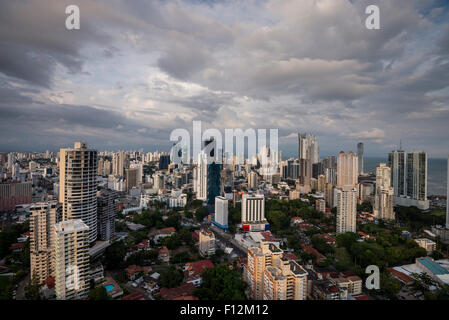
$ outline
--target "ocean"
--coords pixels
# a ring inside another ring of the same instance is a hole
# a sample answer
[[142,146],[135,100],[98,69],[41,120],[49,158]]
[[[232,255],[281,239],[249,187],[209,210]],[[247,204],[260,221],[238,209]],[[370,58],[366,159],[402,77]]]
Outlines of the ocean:
[[[447,159],[428,159],[428,195],[446,195],[447,181]],[[387,158],[364,158],[364,172],[370,172],[375,173],[376,167],[380,162],[389,163]]]

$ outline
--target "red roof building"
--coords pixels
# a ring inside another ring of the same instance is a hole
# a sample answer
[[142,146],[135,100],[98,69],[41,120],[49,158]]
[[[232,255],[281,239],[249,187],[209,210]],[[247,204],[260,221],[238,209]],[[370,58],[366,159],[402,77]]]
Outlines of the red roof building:
[[144,296],[140,292],[136,291],[137,292],[134,292],[128,295],[123,297],[122,300],[145,300]]
[[396,270],[393,268],[387,268],[387,271],[395,278],[405,284],[408,285],[412,284],[414,281],[415,280],[406,274]]
[[146,275],[152,271],[152,268],[148,266],[147,267],[143,267],[135,265],[130,265],[124,270],[126,271],[129,278],[131,279],[135,279],[136,274],[140,272],[142,272]]
[[207,259],[205,260],[187,263],[185,266],[185,272],[184,270],[185,277],[185,281],[187,282],[191,282],[197,285],[201,284],[201,272],[206,269],[215,267],[211,260]]
[[25,246],[25,243],[23,242],[19,242],[21,243],[15,243],[11,244],[11,247],[10,245],[9,250],[13,251],[14,252],[18,252],[22,251]]
[[178,287],[169,289],[167,288],[161,288],[160,291],[160,297],[165,300],[180,300],[180,298],[185,297],[193,296],[193,293],[196,289],[194,285],[190,283],[186,283]]
[[315,255],[315,259],[316,263],[320,263],[325,261],[326,257],[319,252],[314,248],[312,246],[308,246],[302,245],[302,248],[306,253]]

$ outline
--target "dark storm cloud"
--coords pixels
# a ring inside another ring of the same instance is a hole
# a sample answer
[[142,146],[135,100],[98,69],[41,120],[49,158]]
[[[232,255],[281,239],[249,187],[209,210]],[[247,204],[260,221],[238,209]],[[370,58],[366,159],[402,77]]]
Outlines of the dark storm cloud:
[[29,1],[9,1],[5,0],[0,2],[0,48],[0,71],[6,75],[21,79],[38,86],[50,87],[53,74],[58,63],[63,66],[71,73],[77,73],[82,71],[83,58],[80,52],[82,48],[91,43],[101,44],[106,42],[108,37],[94,28],[89,19],[83,20],[83,28],[74,32],[68,31],[65,27],[66,16],[65,9],[68,4],[78,4],[85,1],[56,1],[42,0],[33,2]]
[[[394,142],[407,135],[419,146],[434,150],[448,149],[448,131],[449,41],[448,10],[437,1],[405,0],[366,0],[350,1],[342,0],[296,1],[274,0],[245,2],[235,1],[214,2],[186,1],[61,0],[19,1],[0,0],[0,120],[1,148],[44,146],[46,139],[59,146],[81,136],[95,144],[113,147],[162,145],[173,128],[190,128],[192,119],[203,120],[205,126],[225,127],[277,127],[285,138],[295,131],[310,131],[318,135],[323,152],[350,148],[360,139],[367,139],[372,152],[384,152]],[[65,30],[65,6],[76,3],[81,8],[81,30],[74,32]],[[365,7],[369,4],[380,5],[382,30],[368,30],[364,27]],[[284,142],[296,150],[296,139]]]

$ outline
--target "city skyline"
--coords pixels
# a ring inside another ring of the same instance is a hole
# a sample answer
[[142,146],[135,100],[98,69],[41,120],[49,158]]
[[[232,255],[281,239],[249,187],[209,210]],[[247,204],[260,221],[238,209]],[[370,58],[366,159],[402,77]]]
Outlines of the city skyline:
[[[6,2],[2,4],[0,42],[4,50],[0,53],[0,130],[2,151],[55,151],[76,141],[87,141],[95,149],[143,148],[148,151],[170,149],[169,133],[176,128],[190,129],[193,120],[201,120],[207,128],[279,128],[279,146],[285,156],[296,155],[296,132],[310,132],[319,139],[321,155],[335,155],[342,150],[356,151],[357,143],[364,142],[366,157],[384,156],[398,148],[400,139],[406,151],[423,150],[429,153],[429,158],[446,158],[449,148],[447,123],[449,119],[448,97],[449,11],[441,1],[374,1],[381,11],[381,30],[367,30],[364,25],[366,1],[304,1],[300,4],[282,0],[236,2],[232,1],[114,2],[84,0],[51,2],[47,0],[39,2]],[[81,14],[81,30],[65,30],[65,7],[69,4],[78,4]]]

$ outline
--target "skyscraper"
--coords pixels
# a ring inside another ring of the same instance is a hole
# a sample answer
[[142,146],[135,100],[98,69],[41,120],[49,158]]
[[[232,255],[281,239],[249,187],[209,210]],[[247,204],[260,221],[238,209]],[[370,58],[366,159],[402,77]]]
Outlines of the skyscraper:
[[133,187],[137,187],[138,185],[138,179],[139,169],[137,168],[130,168],[125,170],[126,174],[126,190],[128,191],[132,189]]
[[393,187],[395,199],[397,197],[406,196],[406,167],[407,157],[406,153],[402,150],[396,150],[389,153],[389,158],[388,165],[391,169],[391,183]]
[[59,300],[69,300],[86,298],[90,287],[89,242],[90,233],[89,228],[81,219],[60,222],[55,225],[55,280],[56,298]]
[[354,187],[358,184],[358,158],[356,154],[351,151],[346,154],[342,151],[338,154],[337,165],[337,187],[341,188],[346,185]]
[[394,220],[395,217],[393,208],[394,202],[394,190],[391,184],[391,169],[387,167],[385,163],[380,163],[376,170],[376,180],[375,199],[373,211],[375,217],[379,219],[390,220]]
[[356,232],[357,199],[358,170],[358,156],[352,151],[346,154],[342,151],[338,154],[337,163],[337,187],[335,190],[335,198],[337,206],[337,229],[336,227],[337,234],[348,232]]
[[222,165],[217,161],[216,144],[212,139],[205,142],[204,149],[199,153],[198,158],[197,181],[196,179],[197,187],[196,186],[197,194],[197,198],[206,201],[208,205],[213,207],[215,204],[215,197],[220,196],[221,186],[221,177]]
[[416,151],[407,154],[407,197],[421,201],[427,201],[427,153],[422,151]]
[[358,163],[358,173],[359,175],[364,173],[364,144],[362,143],[358,143],[357,147]]
[[115,204],[115,200],[117,197],[117,193],[113,190],[103,189],[97,192],[98,219],[97,222],[98,236],[100,240],[107,241],[111,241],[115,231],[115,218],[117,214],[117,205]]
[[170,162],[170,155],[166,155],[164,154],[160,156],[158,165],[158,169],[161,170],[167,170],[169,166]]
[[228,200],[223,197],[219,196],[215,198],[215,211],[214,224],[223,229],[227,229],[228,227]]
[[258,176],[256,172],[255,171],[251,171],[248,175],[248,188],[251,189],[256,189],[256,188],[258,185]]
[[89,228],[89,240],[91,244],[97,239],[97,199],[96,195],[97,191],[97,150],[92,150],[87,148],[87,144],[82,142],[75,142],[73,149],[60,149],[59,174],[59,201],[62,205],[62,216],[64,221],[75,219],[81,219]]
[[337,215],[337,223],[336,230],[337,234],[348,232],[356,232],[357,194],[357,189],[347,185],[336,189]]
[[303,134],[298,133],[298,141],[299,145],[298,152],[298,158],[301,159],[308,159],[311,161],[311,165],[320,161],[320,153],[318,143],[315,136],[310,134],[305,133]]
[[395,205],[406,206],[406,207],[413,206],[417,207],[422,210],[427,210],[429,207],[429,200],[427,200],[427,153],[422,151],[414,151],[408,154],[401,150],[397,151],[394,151],[389,154],[389,164],[392,170],[392,183],[394,190],[394,201]]
[[33,204],[30,208],[30,257],[31,279],[36,279],[40,285],[49,277],[54,277],[55,266],[54,259],[54,227],[57,222],[57,218],[59,215],[58,211],[60,207],[56,201],[51,201],[49,202],[40,202]]
[[319,147],[315,136],[310,134],[302,134],[298,133],[298,156],[300,164],[301,179],[301,184],[305,186],[309,186],[313,171],[313,164],[320,161]]
[[124,171],[125,165],[124,155],[123,151],[119,151],[118,153],[114,153],[113,156],[112,162],[113,170],[113,174],[115,175],[122,176],[124,175]]

